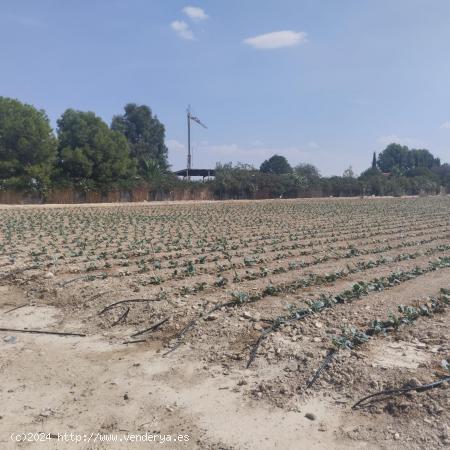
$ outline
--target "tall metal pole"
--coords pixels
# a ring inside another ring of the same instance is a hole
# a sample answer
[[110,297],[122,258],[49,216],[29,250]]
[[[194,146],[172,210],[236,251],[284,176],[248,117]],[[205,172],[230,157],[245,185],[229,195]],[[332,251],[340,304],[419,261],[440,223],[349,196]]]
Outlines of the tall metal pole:
[[186,174],[188,182],[190,180],[190,176],[189,172],[191,168],[191,154],[190,135],[190,127],[191,123],[190,111],[190,107],[188,107],[187,112],[188,133],[188,146],[187,165],[187,166]]

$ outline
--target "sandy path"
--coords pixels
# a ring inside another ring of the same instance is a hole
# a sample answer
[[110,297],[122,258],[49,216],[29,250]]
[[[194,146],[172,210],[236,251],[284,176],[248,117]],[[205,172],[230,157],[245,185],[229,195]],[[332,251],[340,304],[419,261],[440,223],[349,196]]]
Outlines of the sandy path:
[[[205,370],[200,363],[187,360],[162,359],[151,347],[129,347],[110,343],[99,335],[84,338],[13,334],[16,339],[14,343],[5,342],[4,337],[11,334],[2,332],[0,343],[2,357],[0,369],[2,416],[0,423],[0,443],[2,448],[9,449],[30,447],[12,443],[9,439],[10,432],[47,432],[52,434],[74,432],[90,435],[91,432],[108,434],[137,433],[189,434],[189,442],[166,445],[165,448],[237,448],[241,449],[360,448],[351,442],[338,439],[335,434],[345,419],[340,411],[332,409],[326,400],[314,399],[300,406],[297,412],[289,412],[268,406],[255,408],[251,401],[243,402],[238,386],[239,380],[252,377],[250,371],[239,370],[225,377],[220,367]],[[0,311],[0,326],[76,330],[82,326],[75,321],[66,321],[55,307],[25,307],[9,314],[7,321]],[[47,443],[35,444],[31,448],[119,448],[124,446],[99,443],[64,444],[53,439]],[[316,414],[320,421],[310,421],[303,416],[307,411]],[[127,444],[124,448],[142,448],[142,444]]]

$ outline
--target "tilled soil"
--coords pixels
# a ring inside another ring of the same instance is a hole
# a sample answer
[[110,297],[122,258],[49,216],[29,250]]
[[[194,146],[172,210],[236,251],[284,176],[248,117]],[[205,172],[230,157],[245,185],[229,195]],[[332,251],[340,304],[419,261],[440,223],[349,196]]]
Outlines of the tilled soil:
[[[33,444],[33,448],[142,448],[143,443],[82,442],[77,444],[58,441],[58,432],[106,435],[138,434],[189,435],[188,441],[164,443],[170,448],[232,449],[365,448],[444,448],[449,446],[450,401],[448,383],[424,392],[413,391],[352,410],[359,398],[382,390],[427,384],[450,375],[449,308],[377,335],[355,348],[336,348],[335,338],[351,329],[368,330],[373,320],[398,315],[399,305],[419,306],[450,286],[450,199],[446,198],[319,200],[132,205],[3,208],[0,212],[0,328],[82,333],[87,336],[66,336],[0,331],[0,402],[0,440],[2,448],[25,448],[32,444],[12,442],[12,432],[45,432],[53,435],[48,441]],[[395,275],[398,280],[295,320],[285,320],[293,310],[312,307],[312,302],[352,291],[356,283],[372,283]],[[274,323],[278,324],[261,343],[250,366],[246,368],[255,343]],[[311,386],[307,386],[331,351],[333,357]],[[110,304],[133,299],[105,310]]]

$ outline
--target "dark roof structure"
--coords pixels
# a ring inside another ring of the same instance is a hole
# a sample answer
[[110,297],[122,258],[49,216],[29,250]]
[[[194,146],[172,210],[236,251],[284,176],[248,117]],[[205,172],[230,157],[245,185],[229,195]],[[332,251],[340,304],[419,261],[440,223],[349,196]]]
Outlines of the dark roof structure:
[[192,177],[194,176],[209,177],[214,177],[215,175],[215,169],[184,169],[173,172],[175,175],[184,177],[188,176]]

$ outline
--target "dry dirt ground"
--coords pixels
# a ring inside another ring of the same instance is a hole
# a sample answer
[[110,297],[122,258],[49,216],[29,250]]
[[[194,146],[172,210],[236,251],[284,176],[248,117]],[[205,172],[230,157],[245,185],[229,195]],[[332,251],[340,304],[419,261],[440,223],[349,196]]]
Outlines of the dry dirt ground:
[[[450,375],[450,306],[445,305],[450,285],[450,197],[433,198],[316,200],[120,205],[0,207],[0,448],[78,448],[270,449],[449,448],[450,405],[449,382],[424,392],[411,391],[352,410],[357,399],[387,389],[424,385]],[[339,345],[339,338],[370,330],[375,319],[406,318],[398,306],[425,307],[430,313],[389,325],[359,344]],[[2,329],[80,333],[83,337],[27,333]],[[333,356],[314,382],[310,382],[331,351]],[[159,442],[129,442],[150,436]],[[105,310],[110,304],[127,301]]]

